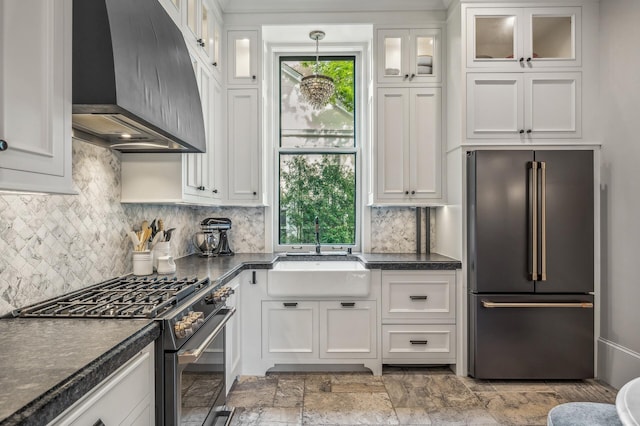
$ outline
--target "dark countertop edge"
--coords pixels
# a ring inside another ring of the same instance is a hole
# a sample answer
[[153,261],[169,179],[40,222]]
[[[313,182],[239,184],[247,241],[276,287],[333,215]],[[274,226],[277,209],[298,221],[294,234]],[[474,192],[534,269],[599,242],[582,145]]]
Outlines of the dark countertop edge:
[[[454,271],[457,269],[462,269],[462,262],[454,259],[448,260],[367,260],[366,255],[358,254],[354,254],[346,257],[342,256],[321,255],[319,256],[308,255],[300,256],[293,256],[285,261],[324,260],[356,260],[360,262],[368,269],[379,269],[389,271],[400,271],[404,270],[409,271],[429,270],[440,271]],[[244,261],[211,281],[216,287],[226,284],[246,270],[265,269],[273,269],[274,264],[287,256],[274,253],[272,260],[250,260]]]
[[49,423],[93,389],[141,350],[156,339],[160,334],[159,324],[153,321],[134,334],[117,344],[112,348],[46,392],[37,397],[31,402],[0,422],[1,425],[10,425],[35,426]]
[[462,268],[462,262],[453,260],[451,261],[430,261],[426,262],[420,261],[402,261],[398,262],[394,261],[365,261],[365,267],[368,269],[395,270],[456,270]]
[[[366,255],[358,254],[353,254],[346,257],[341,255],[332,256],[330,255],[323,255],[315,256],[311,255],[299,256],[290,256],[286,261],[323,260],[354,260],[359,261],[368,269],[395,270],[453,270],[462,269],[462,262],[454,259],[446,260],[390,260],[386,261],[378,260],[367,260]],[[234,267],[211,282],[217,286],[226,284],[242,272],[246,270],[273,269],[273,264],[288,256],[276,253],[273,253],[273,258],[270,260],[247,260]]]

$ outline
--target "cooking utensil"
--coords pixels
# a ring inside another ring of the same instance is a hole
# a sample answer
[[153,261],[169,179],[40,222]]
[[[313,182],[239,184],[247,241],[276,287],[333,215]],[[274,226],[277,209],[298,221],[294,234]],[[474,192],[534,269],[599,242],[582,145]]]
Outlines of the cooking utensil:
[[165,241],[170,241],[170,240],[172,233],[176,228],[169,228],[165,233]]
[[163,240],[164,236],[164,231],[158,231],[153,238],[151,244],[151,248],[153,249],[155,245],[159,242]]
[[152,232],[152,238],[155,238],[156,234],[157,234],[156,219],[154,218],[149,227],[151,228]]
[[129,235],[134,245],[134,250],[140,243],[140,241],[135,231],[129,231],[128,235]]

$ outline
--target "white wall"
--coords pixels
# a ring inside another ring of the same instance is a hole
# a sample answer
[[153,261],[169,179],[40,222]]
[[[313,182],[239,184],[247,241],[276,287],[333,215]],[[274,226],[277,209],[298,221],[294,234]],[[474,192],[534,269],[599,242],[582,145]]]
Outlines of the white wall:
[[633,377],[640,376],[640,316],[639,312],[640,294],[640,280],[637,266],[640,259],[640,140],[638,129],[640,122],[640,60],[637,43],[640,38],[640,0],[600,0],[600,111],[602,122],[602,184],[601,188],[602,240],[602,304],[599,376],[617,388]]

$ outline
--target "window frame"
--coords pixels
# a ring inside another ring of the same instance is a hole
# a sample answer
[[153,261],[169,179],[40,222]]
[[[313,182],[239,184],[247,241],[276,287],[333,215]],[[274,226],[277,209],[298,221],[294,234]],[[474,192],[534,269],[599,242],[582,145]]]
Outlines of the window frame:
[[[289,51],[275,52],[273,58],[274,82],[278,84],[274,86],[272,99],[273,117],[272,171],[273,183],[273,210],[271,216],[273,246],[274,252],[307,252],[315,250],[315,244],[280,244],[280,162],[282,154],[343,154],[354,155],[355,179],[355,231],[354,244],[321,244],[321,251],[325,253],[346,251],[348,248],[355,252],[361,251],[361,243],[363,215],[362,200],[364,187],[362,183],[363,171],[363,143],[362,111],[364,107],[362,93],[364,89],[363,84],[362,56],[359,51],[348,50],[337,52],[328,52],[320,54],[320,59],[335,59],[348,58],[354,60],[354,145],[350,147],[330,148],[284,148],[280,146],[282,130],[281,125],[281,90],[280,83],[281,61],[286,60],[309,60],[312,56],[315,61],[315,56],[307,52],[293,52]],[[320,232],[322,235],[322,218],[320,218]]]

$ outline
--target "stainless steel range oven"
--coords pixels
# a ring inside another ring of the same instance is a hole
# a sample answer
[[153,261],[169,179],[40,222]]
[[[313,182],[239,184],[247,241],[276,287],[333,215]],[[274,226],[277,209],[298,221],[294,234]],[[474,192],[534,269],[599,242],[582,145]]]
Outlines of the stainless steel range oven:
[[226,286],[204,297],[195,296],[182,305],[181,311],[170,318],[163,321],[162,343],[157,347],[157,359],[162,358],[163,362],[162,396],[157,398],[157,408],[163,407],[163,413],[156,412],[157,418],[163,417],[163,425],[223,425],[228,424],[234,412],[232,408],[225,406],[225,325],[235,313],[235,308],[228,308],[222,303],[231,290]]
[[235,313],[235,308],[227,308],[225,301],[232,290],[226,286],[214,288],[209,279],[125,276],[111,280],[15,311],[14,315],[22,317],[75,318],[127,318],[154,319],[159,322],[162,329],[161,335],[155,345],[156,379],[156,424],[168,426],[187,425],[224,425],[230,422],[234,410],[225,405],[225,324]]

